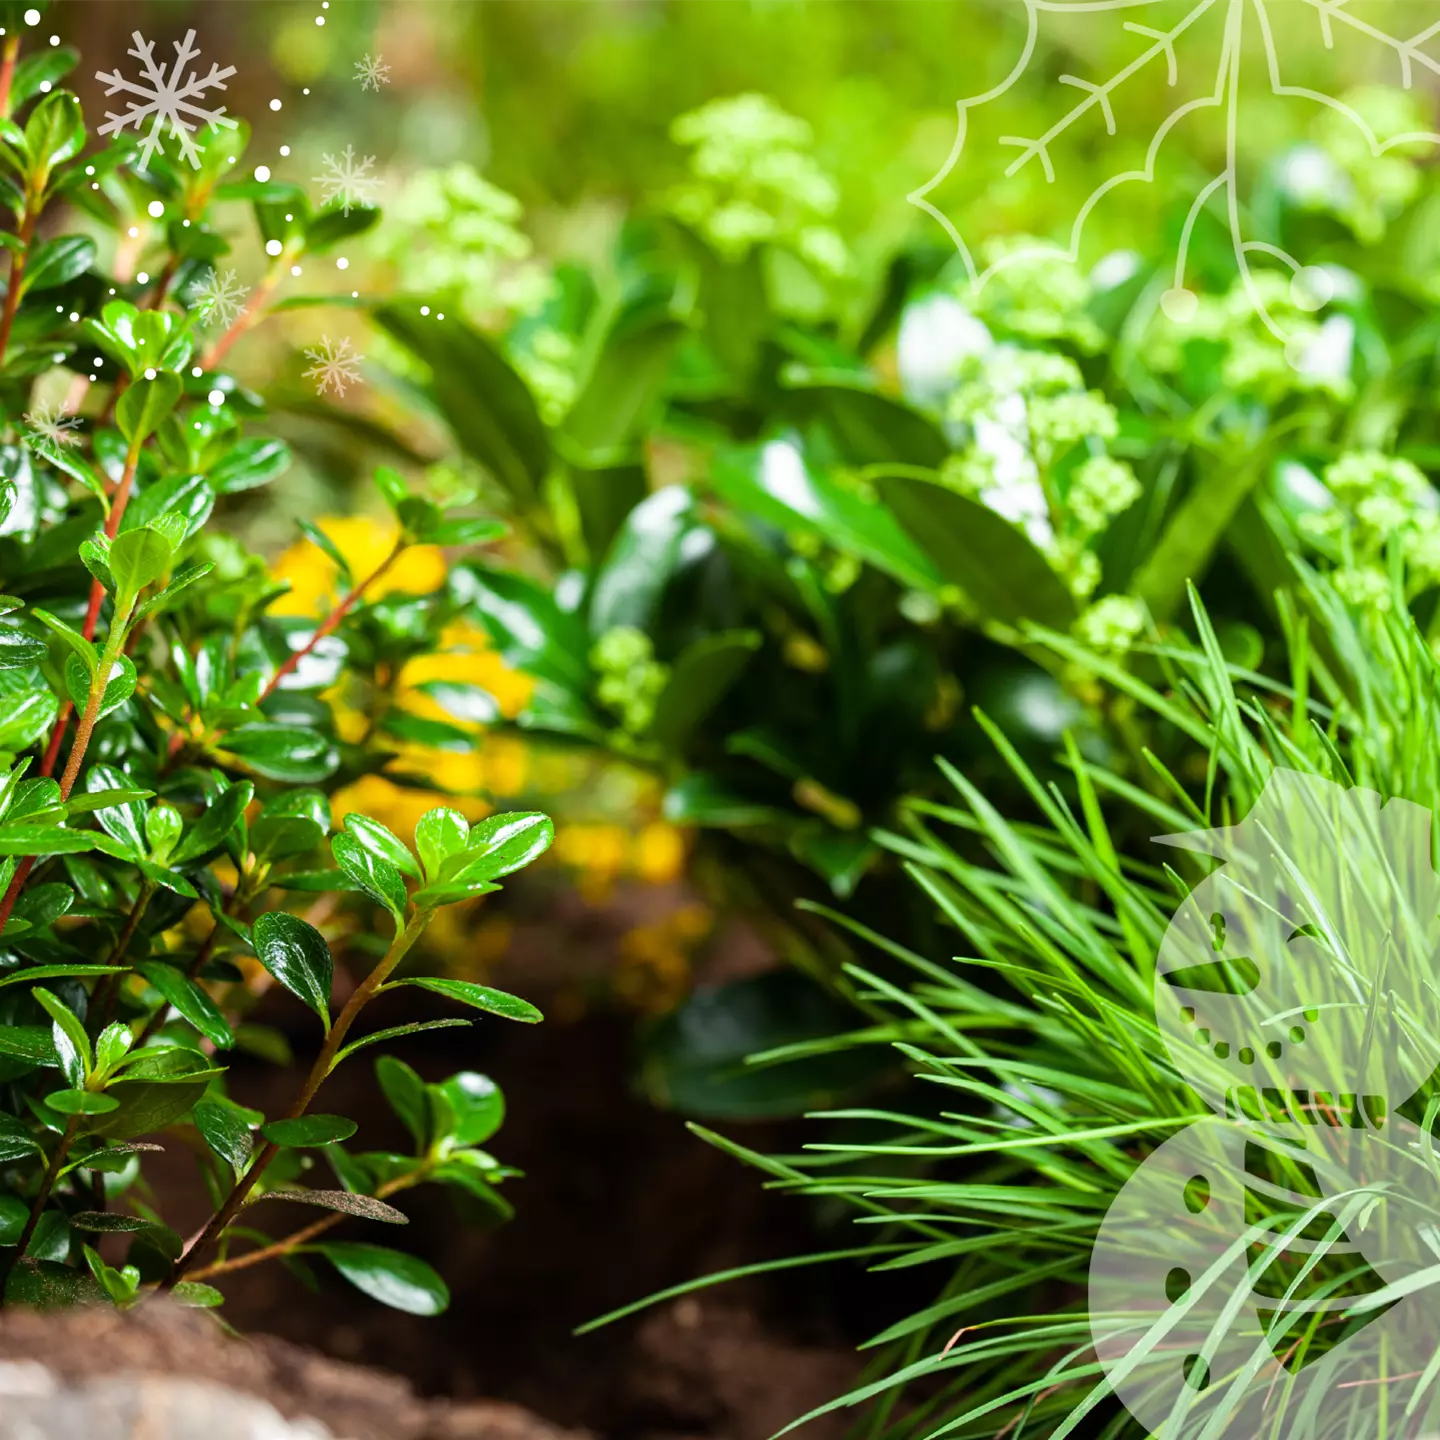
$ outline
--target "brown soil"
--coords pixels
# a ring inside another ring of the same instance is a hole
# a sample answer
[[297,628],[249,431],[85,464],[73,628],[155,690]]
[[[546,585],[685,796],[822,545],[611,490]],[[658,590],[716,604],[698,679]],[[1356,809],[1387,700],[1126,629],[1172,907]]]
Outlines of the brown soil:
[[[475,1228],[458,1223],[449,1195],[433,1186],[403,1198],[412,1225],[403,1232],[357,1220],[346,1222],[345,1237],[398,1245],[431,1261],[452,1287],[452,1307],[442,1318],[419,1318],[382,1308],[317,1264],[307,1284],[278,1264],[228,1277],[225,1319],[244,1334],[266,1333],[403,1376],[425,1395],[511,1401],[563,1427],[589,1430],[609,1440],[759,1440],[852,1386],[859,1372],[855,1343],[879,1327],[875,1313],[844,1314],[876,1299],[845,1266],[806,1270],[709,1289],[579,1338],[575,1326],[657,1291],[729,1267],[852,1244],[851,1237],[818,1236],[804,1202],[764,1192],[761,1177],[689,1133],[678,1116],[658,1112],[630,1089],[633,1022],[594,1010],[576,1021],[437,1032],[396,1051],[432,1081],[464,1068],[480,1069],[498,1081],[507,1096],[508,1120],[488,1149],[526,1174],[504,1186],[517,1217],[503,1227]],[[322,1107],[363,1121],[353,1148],[402,1148],[408,1141],[379,1094],[372,1067],[357,1063],[327,1084]],[[183,1230],[205,1217],[191,1159],[171,1135],[151,1174],[163,1194],[162,1210]],[[236,1060],[231,1093],[273,1115],[288,1102],[294,1075]],[[717,1122],[714,1127],[761,1151],[790,1152],[810,1137],[806,1126]],[[807,1440],[830,1440],[845,1430],[844,1416],[828,1416],[806,1428]],[[288,1215],[274,1205],[256,1211],[251,1222],[283,1235]],[[386,1025],[432,1013],[421,1008],[413,1016],[386,1012]]]
[[[384,1310],[318,1269],[314,1293],[279,1265],[238,1273],[227,1284],[226,1320],[245,1332],[264,1330],[350,1360],[399,1371],[426,1394],[509,1399],[566,1427],[582,1427],[617,1440],[709,1435],[721,1440],[760,1440],[853,1384],[859,1365],[831,1286],[837,1278],[814,1269],[705,1291],[579,1338],[574,1327],[656,1291],[733,1266],[833,1247],[815,1237],[804,1204],[764,1192],[759,1176],[690,1134],[678,1117],[657,1112],[629,1090],[630,1026],[600,1014],[568,1025],[491,1028],[491,1052],[477,1056],[473,1045],[413,1047],[406,1057],[430,1080],[470,1066],[493,1076],[505,1090],[510,1114],[490,1149],[526,1176],[505,1186],[517,1217],[496,1229],[458,1225],[449,1197],[433,1187],[403,1199],[412,1223],[404,1233],[356,1221],[346,1233],[420,1253],[441,1271],[453,1291],[452,1309],[436,1320]],[[359,1139],[378,1147],[404,1143],[388,1121],[370,1070],[357,1066],[326,1095],[325,1108],[368,1119]],[[275,1114],[293,1082],[268,1071],[236,1074],[236,1095]],[[760,1150],[791,1151],[801,1142],[803,1127],[729,1125],[716,1126]],[[828,1440],[845,1429],[837,1416],[809,1428],[810,1440]],[[279,1225],[275,1210],[254,1223]]]

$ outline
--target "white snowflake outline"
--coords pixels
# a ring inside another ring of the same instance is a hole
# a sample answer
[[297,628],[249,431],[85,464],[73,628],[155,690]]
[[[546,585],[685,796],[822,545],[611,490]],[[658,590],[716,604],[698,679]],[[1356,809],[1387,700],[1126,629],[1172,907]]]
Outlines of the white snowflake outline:
[[251,292],[251,287],[239,284],[236,270],[231,268],[222,273],[218,268],[212,266],[204,280],[196,282],[188,291],[187,298],[191,308],[195,311],[199,325],[207,330],[215,322],[228,329],[246,308],[245,299]]
[[182,41],[171,42],[177,55],[168,78],[163,64],[157,65],[154,59],[155,42],[147,42],[139,30],[132,32],[133,47],[126,53],[141,61],[150,89],[126,79],[118,67],[110,72],[97,71],[95,78],[107,84],[106,97],[125,91],[149,100],[144,106],[132,100],[124,113],[106,112],[108,122],[98,127],[98,135],[118,135],[133,126],[139,135],[144,121],[153,114],[155,121],[141,141],[141,167],[147,167],[156,153],[165,154],[162,138],[167,121],[185,159],[197,170],[202,162],[190,136],[200,127],[184,117],[194,116],[212,129],[237,128],[239,122],[226,114],[224,105],[213,111],[186,102],[213,88],[226,90],[225,80],[237,73],[234,65],[222,69],[213,60],[209,74],[203,78],[198,73],[181,83],[187,64],[203,52],[193,45],[196,32],[192,27]]
[[355,62],[354,66],[356,73],[352,78],[361,81],[362,89],[378,92],[382,85],[390,85],[389,72],[391,67],[384,62],[383,54],[377,53],[373,58],[367,50],[362,60]]
[[362,383],[358,366],[365,356],[353,350],[351,338],[346,336],[333,344],[327,334],[322,334],[320,346],[303,350],[304,357],[312,361],[311,367],[303,372],[304,377],[315,381],[318,395],[326,395],[333,389],[337,396],[343,398],[349,386]]
[[347,218],[352,208],[367,207],[373,204],[373,196],[368,192],[383,185],[383,177],[366,173],[375,162],[376,156],[370,155],[362,158],[357,167],[353,146],[348,142],[339,159],[328,153],[322,153],[322,163],[331,173],[312,177],[312,182],[321,186],[322,204],[329,205],[340,199],[343,213]]
[[[1196,196],[1184,224],[1176,253],[1175,288],[1182,289],[1190,235],[1202,209],[1219,188],[1226,187],[1227,218],[1237,270],[1254,310],[1266,329],[1282,344],[1291,338],[1270,312],[1256,288],[1248,255],[1262,252],[1288,266],[1293,277],[1306,267],[1280,247],[1245,237],[1242,223],[1236,131],[1244,12],[1253,6],[1264,49],[1271,90],[1276,97],[1309,99],[1342,115],[1361,133],[1375,159],[1402,145],[1425,144],[1440,146],[1440,132],[1407,132],[1383,141],[1355,109],[1337,98],[1307,87],[1286,85],[1280,78],[1280,61],[1266,7],[1275,0],[1199,0],[1168,32],[1126,21],[1125,29],[1151,37],[1155,43],[1100,85],[1067,74],[1058,79],[1087,93],[1038,139],[1003,136],[998,143],[1018,145],[1022,152],[1005,170],[1007,178],[1038,156],[1049,184],[1055,175],[1047,147],[1081,116],[1098,104],[1110,135],[1117,129],[1109,97],[1124,81],[1164,54],[1171,86],[1178,82],[1175,40],[1218,4],[1226,6],[1225,30],[1213,93],[1179,104],[1157,127],[1146,152],[1144,167],[1107,177],[1089,194],[1073,221],[1068,245],[1040,244],[1017,247],[981,269],[955,224],[927,198],[958,166],[966,145],[969,112],[1004,96],[1025,73],[1037,45],[1041,13],[1097,13],[1143,8],[1166,0],[1024,0],[1028,33],[1020,55],[1009,73],[987,91],[957,101],[956,134],[946,158],[932,177],[905,198],[939,223],[955,245],[976,294],[998,273],[1035,259],[1058,258],[1077,265],[1085,225],[1096,206],[1117,187],[1131,182],[1154,183],[1158,155],[1171,130],[1193,111],[1226,107],[1226,159],[1222,170]],[[1334,49],[1333,22],[1338,21],[1395,51],[1400,64],[1402,89],[1411,89],[1415,62],[1440,76],[1440,61],[1418,48],[1440,33],[1440,19],[1404,41],[1346,12],[1347,0],[1299,0],[1316,12],[1326,49]]]
[[41,402],[21,417],[31,444],[50,445],[59,450],[78,445],[81,438],[77,432],[80,424],[79,417],[64,409],[63,403]]

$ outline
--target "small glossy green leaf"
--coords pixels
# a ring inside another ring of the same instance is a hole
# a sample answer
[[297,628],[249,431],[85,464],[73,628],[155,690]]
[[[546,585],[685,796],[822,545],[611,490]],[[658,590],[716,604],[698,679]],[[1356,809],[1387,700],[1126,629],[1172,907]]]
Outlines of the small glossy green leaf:
[[203,1139],[212,1151],[229,1165],[237,1177],[247,1168],[253,1155],[254,1145],[251,1128],[235,1105],[205,1099],[195,1106],[192,1118]]
[[[136,668],[129,656],[119,655],[114,664],[100,700],[97,718],[110,714],[130,699],[134,693],[138,679]],[[65,670],[66,687],[73,704],[83,712],[87,706],[94,675],[86,672],[82,661],[72,654],[67,658]]]
[[382,1092],[392,1109],[405,1125],[419,1148],[428,1145],[430,1133],[429,1112],[425,1084],[410,1066],[392,1056],[386,1055],[377,1060],[375,1070]]
[[234,1043],[234,1036],[223,1014],[202,987],[174,967],[158,962],[142,962],[136,968],[176,1011],[219,1049],[229,1049]]
[[328,777],[339,765],[339,752],[323,733],[300,726],[265,722],[252,722],[231,731],[224,739],[224,748],[236,756],[246,769],[263,778],[298,784],[308,784]]
[[170,1297],[175,1303],[187,1308],[209,1309],[221,1306],[224,1302],[224,1296],[218,1289],[202,1282],[190,1281],[181,1281],[171,1288]]
[[506,992],[472,982],[438,977],[413,977],[395,983],[420,987],[483,1011],[526,1023],[536,1023],[543,1019],[542,1013],[532,1004]]
[[450,1297],[448,1288],[432,1267],[415,1257],[374,1245],[349,1243],[324,1245],[316,1248],[352,1285],[379,1302],[401,1311],[421,1315],[436,1315],[448,1308]]
[[255,951],[262,964],[278,981],[316,1012],[328,1026],[330,993],[333,982],[333,959],[329,947],[320,933],[300,918],[281,911],[263,913],[251,927]]
[[350,812],[344,819],[344,827],[371,854],[408,875],[419,878],[420,869],[409,849],[384,825],[358,812]]
[[268,1141],[277,1145],[294,1148],[313,1148],[344,1141],[352,1137],[357,1129],[356,1123],[344,1117],[325,1115],[305,1115],[298,1118],[274,1121],[261,1127],[260,1134]]
[[416,848],[423,863],[426,879],[437,879],[445,861],[466,849],[469,833],[469,823],[462,813],[446,807],[436,807],[424,813],[416,824],[415,833]]
[[119,1109],[119,1101],[106,1094],[79,1089],[70,1089],[53,1092],[45,1097],[50,1108],[61,1114],[72,1116],[102,1115]]
[[462,1146],[480,1145],[492,1137],[504,1122],[505,1106],[502,1090],[488,1077],[474,1072],[460,1072],[443,1081],[438,1088],[445,1098],[454,1120],[449,1137]]
[[119,595],[133,597],[149,585],[163,578],[173,566],[174,552],[172,542],[157,523],[137,529],[124,532],[112,541],[109,564]]
[[447,859],[441,866],[440,883],[446,886],[464,886],[483,881],[497,880],[530,864],[549,848],[554,839],[554,826],[549,817],[539,812],[509,812],[485,818],[471,828],[464,851]]
[[52,1038],[56,1050],[60,1057],[62,1072],[73,1087],[83,1086],[90,1072],[92,1062],[89,1041],[83,1024],[70,1008],[46,988],[37,986],[31,992],[32,996],[52,1018]]
[[77,235],[60,236],[38,247],[25,271],[23,289],[27,293],[65,286],[90,269],[96,259],[97,249],[95,243],[90,237]]
[[32,982],[39,979],[68,977],[73,978],[99,977],[122,972],[125,966],[97,965],[76,962],[31,966],[18,970],[0,971],[0,987]]
[[390,911],[398,923],[401,919],[408,899],[401,873],[392,865],[370,852],[352,834],[341,832],[331,837],[331,850],[337,864],[354,886],[378,901]]

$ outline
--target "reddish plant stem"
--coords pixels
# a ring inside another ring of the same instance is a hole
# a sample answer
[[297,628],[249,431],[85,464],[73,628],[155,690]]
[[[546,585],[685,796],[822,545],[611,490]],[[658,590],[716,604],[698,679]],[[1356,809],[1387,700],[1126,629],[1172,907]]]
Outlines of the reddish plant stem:
[[6,38],[0,60],[0,117],[8,118],[10,114],[10,101],[13,79],[20,48],[20,35],[16,34]]
[[12,258],[3,311],[0,315],[0,365],[4,362],[17,310],[30,246],[39,214],[31,208],[27,200],[27,206],[17,235],[22,247]]
[[[110,513],[105,526],[105,533],[110,540],[115,537],[126,507],[138,465],[139,449],[133,446],[127,457],[125,469],[113,495]],[[62,702],[38,773],[45,778],[53,775],[73,705],[68,699]],[[26,857],[20,862],[0,904],[0,935],[4,931],[18,896],[35,864],[35,857]],[[98,579],[93,581],[82,634],[86,640],[93,640],[104,598],[104,589]],[[77,731],[76,744],[72,746],[70,759],[74,762],[77,752],[82,760],[84,749]],[[67,799],[69,788],[62,787]],[[88,744],[88,731],[84,740]]]
[[264,307],[279,284],[284,272],[294,261],[296,251],[286,250],[277,257],[274,264],[257,286],[248,303],[231,325],[202,357],[199,362],[204,370],[209,371],[217,367],[237,340],[263,317]]
[[304,646],[293,652],[275,672],[262,690],[259,697],[262,702],[272,694],[282,679],[293,671],[305,657],[311,653],[320,641],[334,631],[353,607],[363,596],[389,569],[405,548],[404,538],[398,540],[390,553],[372,573],[341,600],[316,630]]
[[[322,1048],[302,1088],[284,1118],[293,1120],[303,1115],[333,1067],[352,1024],[428,925],[432,911],[417,913],[395,939],[384,957],[357,987],[331,1027]],[[217,1242],[244,1204],[281,1147],[267,1140],[236,1183],[227,1198],[177,1262],[163,1289],[172,1288],[213,1244]]]

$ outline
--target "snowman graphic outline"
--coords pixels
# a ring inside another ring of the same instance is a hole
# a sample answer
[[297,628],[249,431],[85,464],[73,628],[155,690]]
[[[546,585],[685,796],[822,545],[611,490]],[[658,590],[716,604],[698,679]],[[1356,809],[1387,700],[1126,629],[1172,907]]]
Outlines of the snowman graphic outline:
[[1440,1440],[1440,1253],[1440,1164],[1429,1131],[1396,1114],[1440,1066],[1440,914],[1440,876],[1432,865],[1433,817],[1422,805],[1278,768],[1237,826],[1155,838],[1222,861],[1181,902],[1156,951],[1154,998],[1159,1033],[1176,1071],[1208,1108],[1145,1157],[1110,1204],[1092,1252],[1089,1293],[1092,1338],[1110,1388],[1156,1440]]

